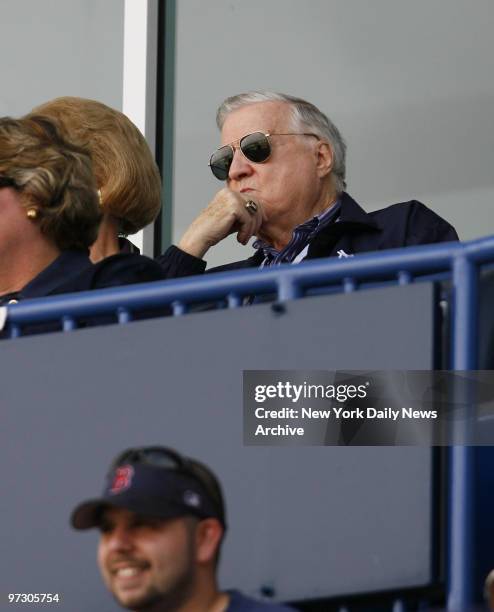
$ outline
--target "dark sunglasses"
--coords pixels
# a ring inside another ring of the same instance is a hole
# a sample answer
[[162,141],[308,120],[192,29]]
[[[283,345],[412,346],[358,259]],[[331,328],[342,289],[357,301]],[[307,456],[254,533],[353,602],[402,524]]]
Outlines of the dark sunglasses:
[[[308,133],[277,133],[267,134],[260,132],[255,132],[246,135],[238,141],[238,146],[243,155],[250,161],[254,163],[262,163],[268,160],[271,154],[270,136],[310,136],[320,139],[316,134]],[[223,181],[227,179],[234,156],[235,151],[234,143],[222,146],[212,154],[209,163],[212,172],[216,178]]]
[[110,471],[121,465],[128,464],[144,464],[156,467],[160,467],[174,471],[187,471],[187,460],[178,453],[170,449],[163,447],[155,446],[157,447],[144,447],[127,449],[117,456],[113,462]]
[[160,446],[131,448],[124,451],[115,458],[108,474],[112,474],[115,469],[119,466],[127,464],[140,464],[148,465],[182,473],[192,478],[200,484],[214,503],[222,521],[224,521],[224,504],[221,490],[213,475],[199,463],[188,459],[172,449]]
[[0,176],[0,188],[9,187],[16,189],[18,188],[16,182],[12,179],[10,177]]

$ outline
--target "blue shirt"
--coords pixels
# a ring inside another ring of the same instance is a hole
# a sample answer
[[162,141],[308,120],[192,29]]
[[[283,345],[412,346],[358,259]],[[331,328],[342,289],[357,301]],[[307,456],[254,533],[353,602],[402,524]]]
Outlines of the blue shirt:
[[267,603],[252,599],[241,594],[239,591],[234,590],[232,591],[227,591],[230,598],[229,604],[225,612],[295,612],[295,609],[281,604],[271,603]]
[[317,234],[331,223],[337,221],[341,205],[338,200],[336,203],[330,206],[318,215],[299,225],[294,229],[290,242],[280,251],[261,240],[255,240],[253,247],[263,252],[265,259],[262,267],[278,265],[284,263],[292,263],[295,259],[308,245]]

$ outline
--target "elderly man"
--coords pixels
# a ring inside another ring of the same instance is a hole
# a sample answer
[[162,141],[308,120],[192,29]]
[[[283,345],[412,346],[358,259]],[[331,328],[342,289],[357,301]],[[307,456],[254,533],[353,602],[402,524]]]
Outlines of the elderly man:
[[143,447],[126,450],[117,457],[110,468],[102,497],[84,502],[73,511],[71,522],[75,529],[100,528],[101,534],[98,550],[98,563],[106,585],[121,606],[129,610],[153,612],[291,612],[286,606],[265,604],[243,596],[238,591],[220,592],[217,586],[216,573],[221,543],[226,527],[225,508],[220,484],[209,468],[195,460],[184,457],[172,449],[161,447]]
[[210,167],[215,177],[226,182],[226,187],[220,190],[206,209],[201,212],[185,233],[179,245],[180,249],[201,259],[209,249],[228,235],[237,232],[238,241],[245,245],[252,236],[256,236],[254,255],[248,259],[214,269],[215,271],[247,267],[263,267],[328,256],[347,257],[363,252],[423,244],[459,240],[456,232],[451,225],[418,201],[403,202],[367,214],[345,191],[345,144],[336,126],[315,106],[304,100],[273,92],[250,92],[227,98],[217,110],[217,123],[221,133],[222,146],[211,156]]

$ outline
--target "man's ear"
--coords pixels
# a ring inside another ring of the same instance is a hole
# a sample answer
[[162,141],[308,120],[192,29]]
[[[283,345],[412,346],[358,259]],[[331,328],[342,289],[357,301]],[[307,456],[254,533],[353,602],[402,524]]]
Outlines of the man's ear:
[[316,153],[317,173],[320,178],[323,178],[328,175],[331,171],[333,167],[333,152],[331,147],[328,142],[322,141],[318,141],[316,145]]
[[220,522],[214,518],[207,518],[200,521],[197,526],[196,533],[196,561],[199,563],[208,563],[215,560],[223,534],[223,528]]

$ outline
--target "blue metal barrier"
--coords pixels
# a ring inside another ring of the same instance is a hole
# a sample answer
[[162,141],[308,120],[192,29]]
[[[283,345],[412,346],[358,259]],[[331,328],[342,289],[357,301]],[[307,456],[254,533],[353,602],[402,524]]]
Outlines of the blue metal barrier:
[[[477,368],[478,284],[479,272],[483,265],[494,263],[494,236],[476,241],[420,246],[359,255],[353,258],[339,259],[324,259],[260,270],[247,270],[136,285],[26,301],[7,307],[6,329],[10,338],[20,337],[24,326],[41,323],[59,321],[60,329],[66,332],[76,329],[78,319],[111,314],[119,324],[127,324],[138,312],[169,307],[175,317],[185,314],[190,305],[221,301],[229,308],[242,307],[244,297],[250,295],[273,294],[278,301],[303,298],[310,290],[325,287],[341,293],[365,290],[367,283],[391,283],[401,285],[430,279],[431,275],[450,280],[452,287],[451,370],[468,370]],[[473,516],[471,488],[473,480],[473,449],[466,447],[452,447],[450,453],[449,510],[450,526],[449,530],[448,609],[456,611],[468,610],[472,602],[473,590],[470,567],[472,562]]]
[[479,266],[494,262],[494,237],[462,244],[452,243],[413,247],[359,255],[355,258],[339,259],[323,259],[262,270],[246,270],[157,282],[30,300],[7,307],[7,329],[12,331],[11,336],[18,336],[25,325],[58,320],[65,331],[77,328],[77,318],[113,314],[119,323],[127,323],[135,312],[169,306],[175,315],[185,314],[189,304],[225,300],[229,309],[241,306],[243,297],[252,294],[275,294],[277,300],[281,301],[303,297],[311,288],[330,287],[339,292],[355,291],[365,287],[365,283],[387,282],[402,285],[421,280],[433,274],[441,274],[441,278],[451,278],[454,287],[456,308],[453,329],[454,362],[451,367],[466,369],[465,360],[471,361],[475,352],[475,334],[469,334],[475,323],[475,277]]

